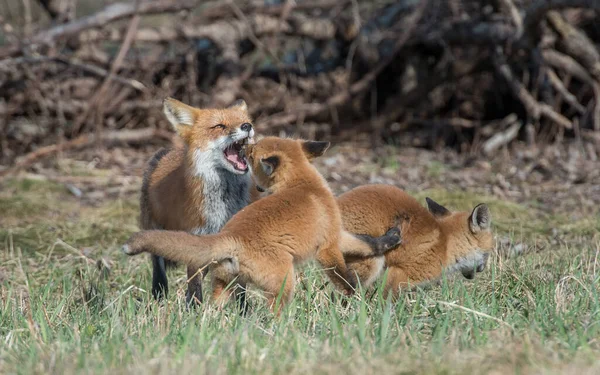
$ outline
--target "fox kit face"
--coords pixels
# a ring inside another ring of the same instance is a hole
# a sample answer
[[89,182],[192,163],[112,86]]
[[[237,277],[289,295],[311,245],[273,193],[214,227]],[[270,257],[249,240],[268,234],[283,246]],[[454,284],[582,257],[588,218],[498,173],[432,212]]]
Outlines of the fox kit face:
[[254,131],[251,119],[248,113],[246,103],[241,99],[226,109],[200,109],[192,107],[168,97],[163,104],[163,111],[175,130],[182,138],[192,153],[195,166],[203,169],[222,168],[236,174],[245,174],[248,170],[248,165],[242,154],[242,147],[250,141],[254,135]]
[[476,272],[482,272],[485,268],[490,253],[493,249],[493,238],[491,230],[491,216],[489,208],[484,204],[480,204],[475,207],[471,213],[465,212],[457,212],[453,213],[429,198],[426,198],[427,204],[429,210],[445,229],[445,233],[447,237],[447,247],[449,250],[447,262],[450,271],[459,271],[468,279],[473,279]]
[[260,191],[273,190],[282,185],[293,176],[294,172],[299,170],[298,163],[309,163],[312,159],[322,155],[326,151],[330,144],[329,142],[306,141],[300,140],[285,139],[274,137],[267,137],[262,139],[255,144],[246,146],[245,154],[251,167],[253,176],[257,186]]

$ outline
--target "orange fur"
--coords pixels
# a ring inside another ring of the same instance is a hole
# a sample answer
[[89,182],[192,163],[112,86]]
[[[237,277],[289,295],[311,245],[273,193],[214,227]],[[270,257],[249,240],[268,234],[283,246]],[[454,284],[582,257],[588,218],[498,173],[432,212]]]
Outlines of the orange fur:
[[382,253],[399,242],[400,238],[391,246],[374,251],[370,246],[342,230],[341,216],[336,201],[325,180],[309,161],[325,152],[330,143],[304,141],[267,137],[248,147],[246,154],[257,185],[271,194],[255,202],[235,214],[217,235],[196,236],[183,232],[155,231],[143,231],[133,235],[123,249],[125,253],[132,255],[145,251],[171,259],[183,262],[195,268],[203,267],[212,262],[228,262],[230,281],[239,274],[239,280],[255,284],[266,292],[272,308],[278,293],[282,290],[282,305],[292,298],[295,280],[294,265],[310,259],[316,259],[337,288],[348,294],[353,292],[354,281],[346,268],[343,253],[363,256]]
[[339,196],[337,201],[342,213],[344,229],[353,233],[362,233],[372,236],[382,235],[391,225],[400,225],[402,229],[402,243],[396,248],[386,253],[385,257],[365,258],[346,256],[345,260],[350,271],[356,273],[363,286],[368,286],[378,278],[384,269],[389,269],[384,293],[396,293],[401,287],[418,284],[439,278],[445,270],[460,270],[466,277],[473,278],[475,271],[482,271],[490,251],[493,249],[493,238],[490,228],[491,219],[487,205],[478,205],[472,213],[460,212],[452,213],[428,198],[429,210],[424,207],[402,190],[390,185],[364,185]]

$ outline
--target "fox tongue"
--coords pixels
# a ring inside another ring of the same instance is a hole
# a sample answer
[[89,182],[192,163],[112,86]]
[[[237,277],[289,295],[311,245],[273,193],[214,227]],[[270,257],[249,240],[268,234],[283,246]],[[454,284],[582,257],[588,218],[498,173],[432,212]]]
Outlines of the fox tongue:
[[224,152],[226,158],[236,169],[240,170],[244,170],[248,167],[244,159],[240,157],[238,151],[233,147],[228,147]]

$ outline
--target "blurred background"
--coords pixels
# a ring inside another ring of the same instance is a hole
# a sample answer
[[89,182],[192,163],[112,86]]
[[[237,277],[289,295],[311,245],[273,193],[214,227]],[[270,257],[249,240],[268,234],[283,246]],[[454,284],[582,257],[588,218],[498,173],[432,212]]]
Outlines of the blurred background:
[[[176,1],[0,0],[0,178],[22,172],[53,179],[76,173],[69,164],[84,162],[86,168],[117,168],[123,176],[139,176],[150,153],[173,140],[173,134],[161,111],[162,98],[170,96],[198,107],[220,107],[245,98],[260,134],[297,136],[331,140],[338,146],[321,165],[330,182],[339,184],[342,191],[363,182],[390,182],[412,189],[457,183],[504,198],[529,199],[533,188],[542,199],[555,200],[558,185],[565,198],[572,199],[572,189],[585,184],[586,190],[577,196],[577,203],[584,206],[600,204],[598,162],[600,139],[600,26],[598,1],[466,0],[334,0]],[[85,180],[72,188],[77,197],[85,192]]]
[[471,154],[490,154],[518,140],[534,146],[578,140],[587,158],[597,159],[600,134],[600,72],[598,3],[594,1],[467,0],[283,1],[175,1],[35,0],[4,0],[0,2],[0,134],[0,161],[6,166],[41,147],[94,134],[97,142],[141,142],[151,137],[166,138],[169,127],[161,112],[161,99],[168,95],[198,107],[226,106],[239,97],[246,100],[262,134],[289,134],[340,141],[367,140],[373,147],[388,144],[436,149],[446,147]]

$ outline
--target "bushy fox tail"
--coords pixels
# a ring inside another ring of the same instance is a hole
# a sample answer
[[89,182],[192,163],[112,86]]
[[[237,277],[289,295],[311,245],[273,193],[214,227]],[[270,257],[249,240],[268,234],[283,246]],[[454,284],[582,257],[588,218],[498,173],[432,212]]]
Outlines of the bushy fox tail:
[[230,237],[218,234],[199,236],[181,231],[150,230],[134,233],[122,248],[123,252],[128,255],[136,255],[143,252],[147,252],[175,262],[180,262],[200,268],[214,261],[218,262],[227,259],[236,257],[237,241]]

